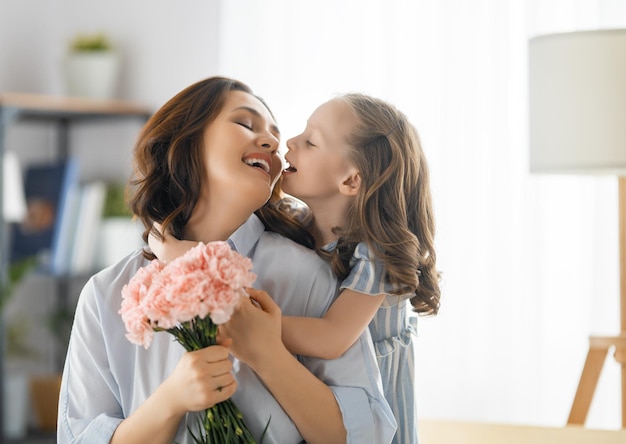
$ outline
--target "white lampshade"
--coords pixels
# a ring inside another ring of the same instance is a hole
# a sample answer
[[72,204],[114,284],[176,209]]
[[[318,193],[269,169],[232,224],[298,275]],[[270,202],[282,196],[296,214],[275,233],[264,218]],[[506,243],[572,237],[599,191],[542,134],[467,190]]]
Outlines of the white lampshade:
[[26,204],[24,192],[24,186],[19,162],[16,155],[11,152],[4,152],[2,161],[3,169],[2,174],[3,206],[2,213],[4,221],[13,222],[18,222],[22,221],[26,214]]
[[530,172],[589,174],[601,174],[626,175],[626,30],[600,30],[565,33],[541,36],[530,39],[529,46],[529,118]]

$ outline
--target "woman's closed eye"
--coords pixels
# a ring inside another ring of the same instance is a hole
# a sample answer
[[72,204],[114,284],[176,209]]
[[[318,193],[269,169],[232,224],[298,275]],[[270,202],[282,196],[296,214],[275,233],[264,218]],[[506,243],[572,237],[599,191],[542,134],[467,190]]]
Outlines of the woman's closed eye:
[[253,127],[252,122],[248,121],[236,121],[237,124],[246,128],[249,130],[253,130]]

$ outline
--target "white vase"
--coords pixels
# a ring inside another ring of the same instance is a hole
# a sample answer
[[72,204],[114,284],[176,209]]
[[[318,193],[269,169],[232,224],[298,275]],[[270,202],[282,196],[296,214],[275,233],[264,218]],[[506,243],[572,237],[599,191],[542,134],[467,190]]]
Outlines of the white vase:
[[27,433],[29,414],[29,399],[28,376],[24,373],[8,371],[4,376],[4,392],[3,419],[4,437],[12,439],[19,439],[25,437]]
[[108,99],[114,97],[118,81],[120,63],[120,59],[118,53],[114,51],[78,51],[69,53],[65,60],[65,70],[66,90],[68,95],[83,97]]
[[138,220],[134,220],[129,217],[112,217],[102,219],[100,223],[96,252],[96,265],[98,269],[104,268],[113,264],[128,254],[144,245],[142,238],[143,226]]

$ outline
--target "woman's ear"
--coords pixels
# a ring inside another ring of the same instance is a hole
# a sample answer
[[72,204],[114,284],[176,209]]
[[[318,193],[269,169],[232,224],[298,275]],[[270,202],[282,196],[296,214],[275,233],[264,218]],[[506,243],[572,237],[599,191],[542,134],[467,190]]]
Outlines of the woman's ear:
[[357,194],[360,188],[361,184],[361,176],[359,171],[355,169],[350,171],[348,176],[344,178],[340,186],[340,193],[349,196],[353,196]]

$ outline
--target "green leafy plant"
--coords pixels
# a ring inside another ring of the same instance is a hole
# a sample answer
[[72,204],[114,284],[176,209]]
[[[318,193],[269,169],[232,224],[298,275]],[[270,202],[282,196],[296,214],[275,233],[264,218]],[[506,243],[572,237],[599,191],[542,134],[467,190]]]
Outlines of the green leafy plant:
[[[7,356],[11,356],[32,357],[38,354],[28,345],[26,340],[28,331],[30,327],[29,321],[23,316],[18,316],[6,321],[6,350]],[[39,262],[37,256],[32,256],[13,262],[9,266],[7,279],[3,281],[0,287],[0,314],[2,314],[15,289],[28,273],[35,269]]]
[[14,262],[9,265],[8,274],[8,279],[2,282],[0,289],[0,312],[2,312],[6,303],[8,302],[16,286],[22,281],[24,277],[36,267],[38,263],[38,258],[35,256],[31,256]]
[[25,358],[38,357],[39,353],[28,343],[27,339],[29,331],[31,327],[30,321],[25,316],[21,315],[11,319],[5,326],[6,342],[6,353],[7,357],[21,357]]
[[97,33],[95,34],[78,34],[71,40],[70,45],[71,50],[80,52],[107,51],[112,49],[112,45],[107,36],[103,33]]
[[103,218],[120,217],[132,217],[132,214],[125,200],[125,185],[122,183],[108,183],[107,188],[102,216]]

